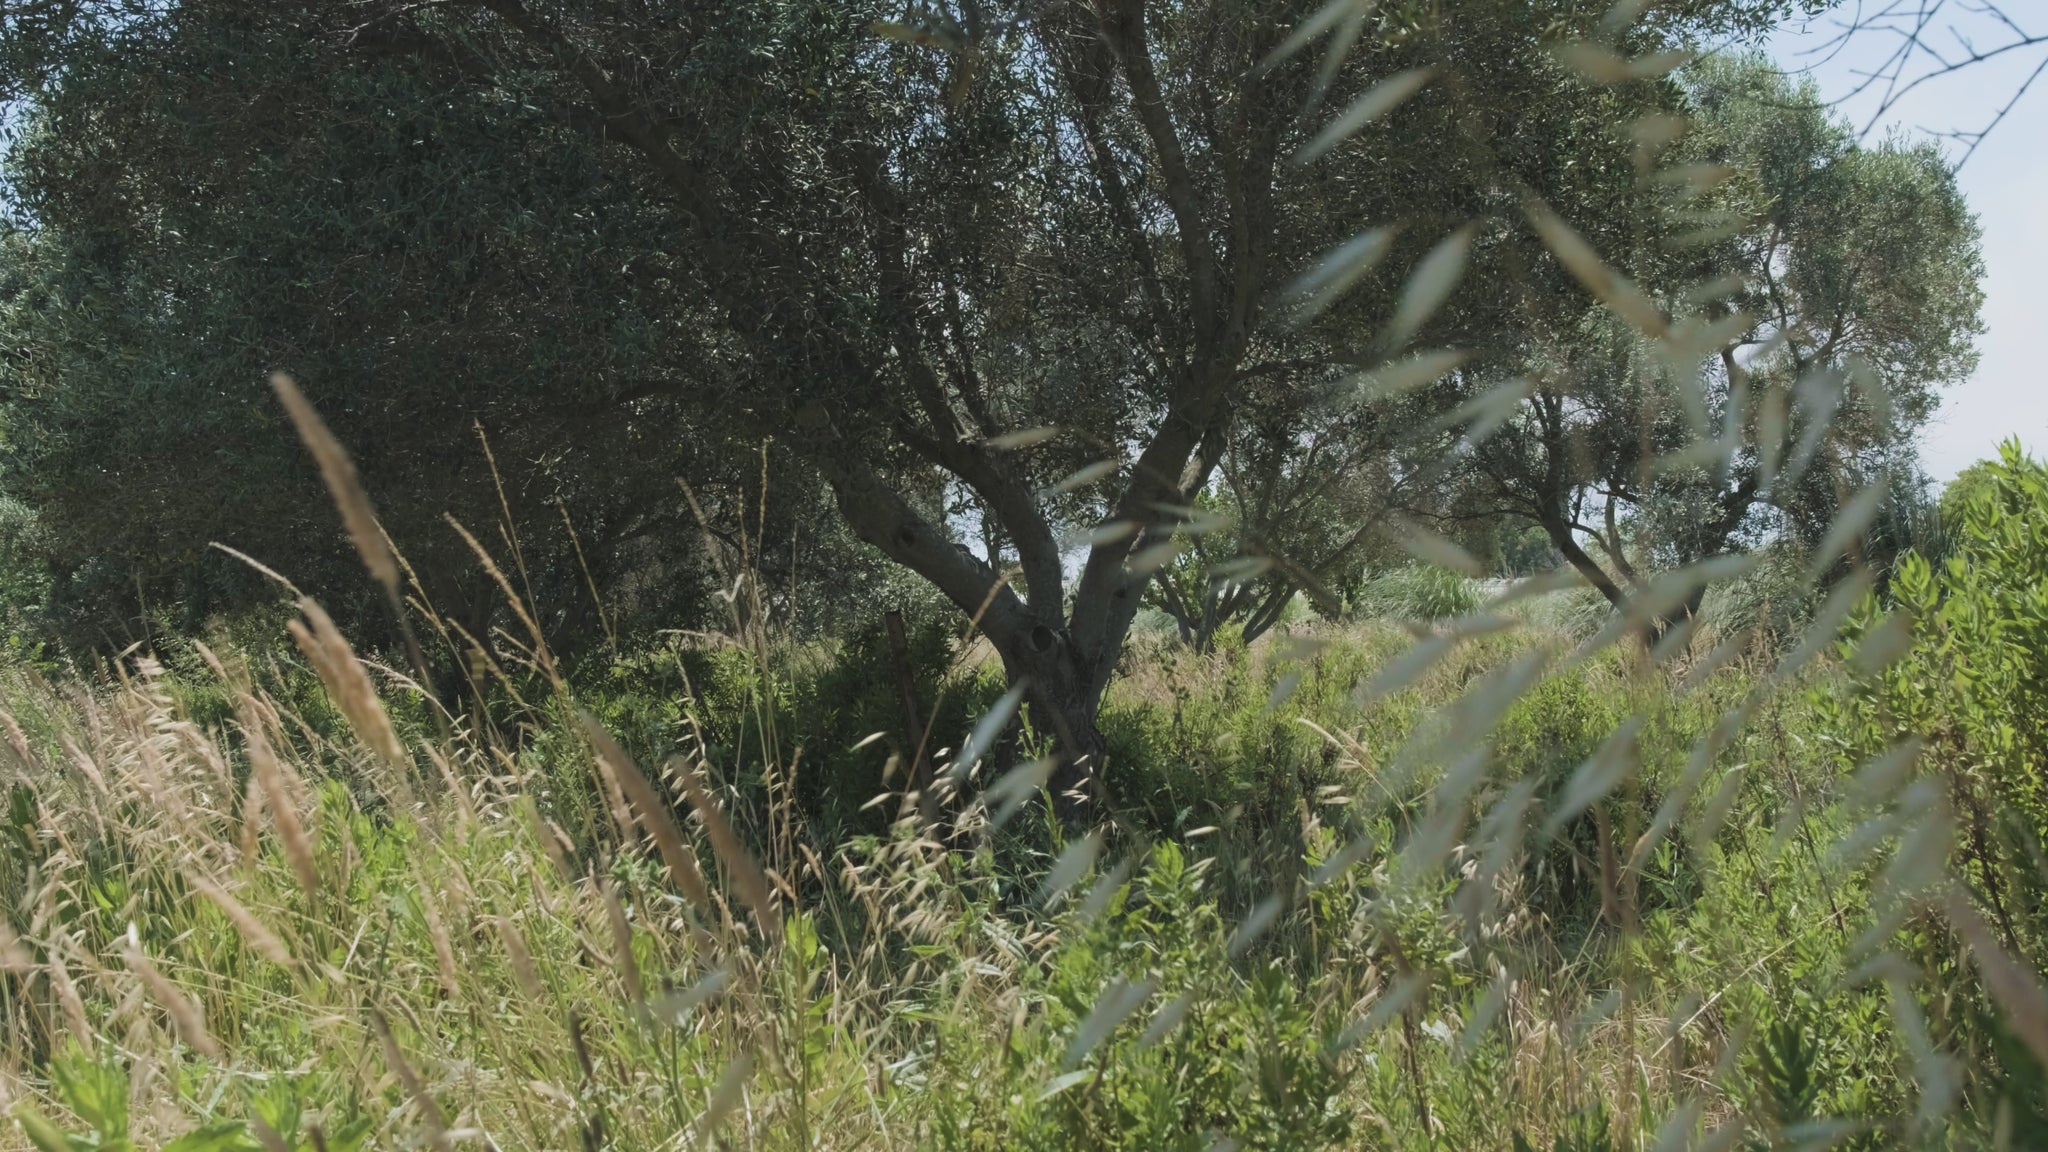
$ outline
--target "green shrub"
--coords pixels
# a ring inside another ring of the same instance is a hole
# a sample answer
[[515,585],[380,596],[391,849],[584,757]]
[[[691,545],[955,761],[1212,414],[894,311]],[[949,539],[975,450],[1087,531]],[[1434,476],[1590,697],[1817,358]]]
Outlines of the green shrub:
[[[1225,955],[1229,930],[1204,892],[1204,873],[1171,844],[1154,849],[1142,878],[1124,887],[1094,924],[1077,924],[1073,941],[1054,959],[1044,983],[1044,1051],[1061,1053],[1059,1071],[1013,1119],[1022,1147],[1052,1149],[1209,1149],[1224,1137],[1245,1149],[1303,1149],[1348,1146],[1356,1118],[1340,1097],[1347,1079],[1329,1052],[1334,1033],[1287,971],[1271,963],[1235,971]],[[1093,1035],[1108,989],[1135,988],[1145,993],[1142,1005],[1106,1036]]]
[[[578,673],[572,698],[530,700],[499,748],[467,729],[452,742],[470,806],[442,791],[417,724],[419,820],[352,782],[375,765],[302,672],[257,674],[286,719],[270,737],[307,789],[317,885],[302,885],[279,835],[248,831],[248,807],[182,725],[248,705],[229,688],[153,683],[61,696],[31,674],[0,685],[26,733],[0,824],[0,916],[49,974],[0,971],[19,1075],[68,1152],[122,1138],[70,1105],[52,1055],[77,1028],[50,998],[64,957],[102,1053],[117,1034],[133,1075],[176,1074],[126,1139],[147,1147],[210,1131],[238,1152],[263,1122],[290,1138],[292,1123],[246,1083],[294,1084],[332,1147],[345,1119],[378,1116],[378,1144],[432,1140],[431,1099],[456,1131],[488,1131],[498,1147],[927,1147],[965,1149],[1608,1149],[1664,1146],[1681,1127],[1740,1115],[1766,1144],[1833,1132],[1851,1149],[1919,1145],[1913,1053],[1864,934],[1928,974],[1906,994],[1972,1086],[1954,1148],[2004,1114],[2026,1135],[2048,1109],[1938,925],[1888,932],[1865,869],[1840,866],[1826,841],[1849,827],[1827,795],[1848,719],[1738,664],[1677,692],[1682,676],[1618,647],[1594,653],[1539,628],[1483,634],[1442,650],[1385,693],[1360,694],[1412,649],[1404,627],[1314,625],[1200,654],[1163,638],[1135,647],[1107,702],[1110,814],[1097,836],[1071,842],[1044,813],[949,837],[870,808],[888,741],[851,745],[899,722],[887,647],[877,630],[832,647],[654,649]],[[678,835],[716,899],[696,912],[669,859],[611,812],[574,718],[592,711],[650,768],[704,733],[702,769],[783,914],[758,917],[737,855],[712,837],[709,808],[675,797]],[[996,665],[929,624],[910,638],[937,744],[956,742],[1003,687]],[[1632,771],[1580,808],[1566,799],[1625,723]],[[304,961],[276,957],[194,882],[208,878]],[[131,942],[178,986],[168,997],[111,963]],[[1602,857],[1649,843],[1606,914]],[[195,1051],[173,1010],[188,998],[230,1061]],[[1696,757],[1733,708],[1749,725]],[[239,776],[245,749],[229,730],[221,751]]]
[[[98,1058],[76,1049],[50,1062],[50,1075],[55,1094],[84,1126],[84,1131],[66,1131],[27,1102],[17,1104],[12,1114],[38,1152],[135,1152],[137,1145],[130,1133],[130,1075],[118,1058]],[[266,1152],[277,1147],[293,1152],[356,1152],[366,1146],[373,1126],[370,1118],[352,1113],[343,1123],[326,1125],[305,1113],[299,1082],[279,1077],[262,1090],[252,1093],[247,1105],[249,1120],[216,1117],[161,1144],[162,1152]]]
[[[1912,622],[1912,642],[1902,659],[1862,679],[1842,698],[1827,702],[1836,739],[1851,763],[1860,763],[1904,738],[1924,738],[1934,766],[1954,779],[1975,823],[2007,834],[2017,859],[2030,860],[2048,831],[2048,469],[2008,441],[1998,461],[1984,463],[1950,526],[1951,554],[1938,566],[1911,552],[1901,559],[1888,590],[1900,622]],[[1881,606],[1873,598],[1854,621],[1845,651],[1853,659],[1866,637],[1874,655],[1899,625],[1880,625]],[[1990,861],[1981,853],[1973,865],[1983,869]],[[1991,893],[1996,902],[2005,886],[1999,883]]]

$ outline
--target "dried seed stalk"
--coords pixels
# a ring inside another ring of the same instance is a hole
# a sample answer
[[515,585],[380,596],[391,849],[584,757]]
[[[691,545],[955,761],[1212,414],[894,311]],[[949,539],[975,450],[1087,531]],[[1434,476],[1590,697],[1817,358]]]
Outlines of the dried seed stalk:
[[711,910],[710,896],[699,866],[660,796],[626,753],[595,719],[586,713],[581,717],[587,734],[598,754],[600,762],[611,771],[639,814],[640,822],[654,840],[673,880],[701,911]]
[[532,958],[531,953],[516,926],[506,916],[492,916],[494,926],[507,952],[515,978],[521,989],[528,997],[536,1001],[542,998],[544,991]]
[[48,967],[52,986],[62,1007],[73,1038],[89,1048],[92,1043],[92,1033],[81,997],[65,963],[62,953],[69,941],[65,934],[59,931],[53,934],[48,951]]
[[398,563],[379,528],[375,513],[352,460],[292,378],[281,372],[271,375],[272,386],[321,472],[324,483],[341,514],[345,528],[368,570],[393,599],[399,595],[400,577]]
[[427,1129],[430,1142],[438,1149],[446,1150],[452,1147],[447,1134],[447,1121],[438,1104],[426,1090],[415,1071],[405,1058],[382,1011],[372,1007],[370,1014],[373,1029],[378,1036],[389,1070],[396,1076],[405,1092],[418,1106],[423,1124]]
[[438,976],[449,999],[453,1001],[460,998],[460,984],[450,936],[436,906],[424,877],[415,870],[415,876],[420,896],[419,902],[435,955]]
[[152,997],[170,1017],[177,1031],[191,1047],[212,1059],[221,1059],[222,1051],[205,1027],[198,1005],[157,969],[138,948],[130,945],[124,949],[124,959],[129,969],[140,978]]
[[320,888],[311,838],[293,803],[283,767],[273,750],[251,700],[245,697],[243,729],[254,780],[262,788],[263,800],[288,861],[308,898],[317,897]]
[[284,942],[228,891],[195,872],[189,872],[186,877],[191,886],[219,908],[234,925],[252,951],[281,966],[291,967],[295,962]]
[[289,621],[287,627],[298,647],[315,669],[332,700],[341,711],[362,743],[395,769],[408,770],[411,765],[372,682],[351,648],[326,612],[311,598],[300,599],[299,607],[307,622]]
[[0,729],[4,729],[7,744],[19,761],[22,768],[34,767],[35,759],[22,729],[12,714],[4,710],[0,710]]
[[715,852],[731,873],[742,899],[746,902],[763,934],[771,940],[779,940],[783,931],[779,910],[774,903],[769,883],[761,868],[743,846],[713,799],[700,785],[692,773],[678,773],[686,795],[699,814]]
[[644,1002],[644,989],[633,949],[631,929],[610,877],[601,879],[599,887],[613,939],[616,964],[630,1002],[636,1005]]

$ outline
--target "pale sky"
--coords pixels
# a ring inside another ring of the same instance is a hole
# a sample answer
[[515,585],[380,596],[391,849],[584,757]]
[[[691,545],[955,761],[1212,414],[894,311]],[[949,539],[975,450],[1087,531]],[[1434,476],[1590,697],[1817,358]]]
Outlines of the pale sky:
[[[1922,445],[1922,464],[1938,485],[1977,459],[1993,455],[2000,440],[2015,434],[2036,457],[2048,452],[2048,74],[2042,75],[1961,167],[1957,180],[1982,225],[1986,292],[1980,365],[1974,377],[1951,388]],[[1921,86],[1904,96],[1871,130],[1869,141],[1881,139],[1887,127],[1932,134],[1983,128],[2048,56],[2048,43],[2009,52]],[[1861,77],[1881,63],[1899,41],[1880,32],[1862,32],[1834,59],[1822,62],[1808,52],[1834,35],[1846,6],[1803,30],[1790,28],[1772,41],[1772,53],[1789,69],[1811,68],[1824,98],[1841,101],[1841,110],[1858,129],[1871,122],[1880,104],[1875,90],[1851,97]],[[1960,59],[1958,31],[1981,52],[2014,39],[2013,31],[1952,3],[1927,30],[1934,46]],[[2006,11],[2033,37],[2048,33],[2048,4],[2038,0],[2007,0]],[[1937,65],[1924,56],[1907,77]],[[1945,140],[1950,156],[1960,158],[1964,146]],[[1864,0],[1866,11],[1880,4]]]

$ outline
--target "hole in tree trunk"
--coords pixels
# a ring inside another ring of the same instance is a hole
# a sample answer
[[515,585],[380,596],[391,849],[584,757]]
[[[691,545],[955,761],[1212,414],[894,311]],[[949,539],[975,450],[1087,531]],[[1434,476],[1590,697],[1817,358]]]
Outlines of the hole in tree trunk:
[[1056,635],[1052,630],[1043,625],[1033,627],[1029,637],[1029,642],[1033,652],[1039,654],[1049,651],[1054,645],[1056,641]]

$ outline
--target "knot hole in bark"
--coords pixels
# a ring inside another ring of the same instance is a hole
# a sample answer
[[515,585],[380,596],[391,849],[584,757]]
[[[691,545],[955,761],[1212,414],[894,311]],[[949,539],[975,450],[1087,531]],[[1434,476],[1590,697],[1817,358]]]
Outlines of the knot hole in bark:
[[1053,630],[1043,625],[1038,625],[1033,627],[1027,639],[1033,654],[1042,654],[1052,649],[1056,642],[1057,637]]

